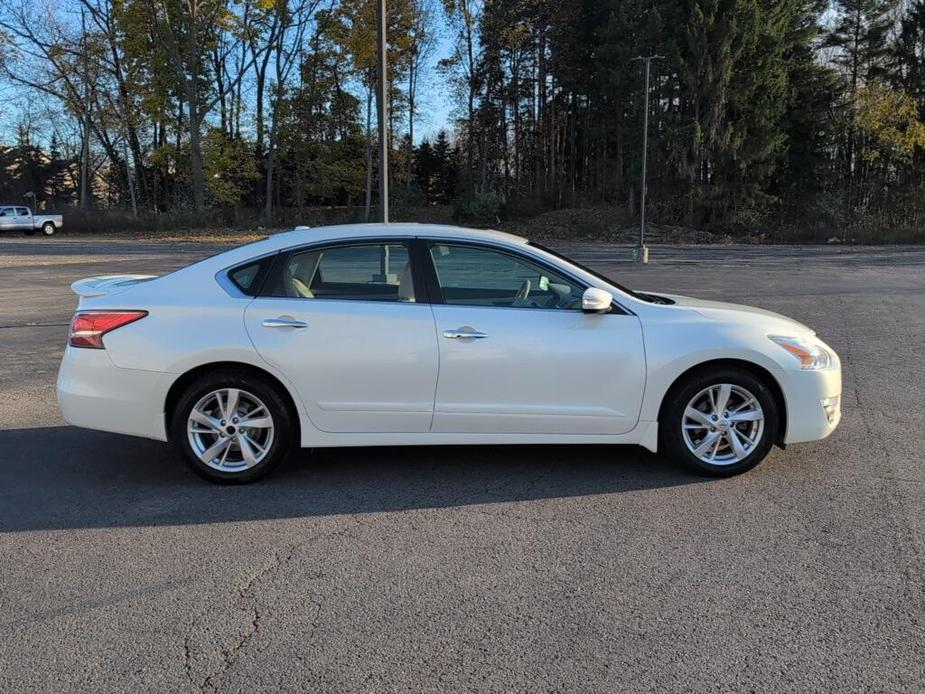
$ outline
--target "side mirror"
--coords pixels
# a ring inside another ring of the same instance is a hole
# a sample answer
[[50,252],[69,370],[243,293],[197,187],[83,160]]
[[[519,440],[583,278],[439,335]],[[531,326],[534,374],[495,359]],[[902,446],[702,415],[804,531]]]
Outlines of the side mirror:
[[582,311],[589,313],[605,313],[610,311],[613,303],[613,297],[608,291],[592,287],[585,290],[582,299]]

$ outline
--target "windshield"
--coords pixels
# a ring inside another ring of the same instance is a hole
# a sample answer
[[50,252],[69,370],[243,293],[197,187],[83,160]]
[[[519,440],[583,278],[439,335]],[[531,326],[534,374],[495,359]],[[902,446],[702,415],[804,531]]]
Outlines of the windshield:
[[613,286],[636,299],[650,303],[659,303],[652,296],[635,291],[628,288],[608,277],[566,256],[540,244],[533,242],[529,242],[530,246],[536,248],[549,254],[580,269],[585,272]]

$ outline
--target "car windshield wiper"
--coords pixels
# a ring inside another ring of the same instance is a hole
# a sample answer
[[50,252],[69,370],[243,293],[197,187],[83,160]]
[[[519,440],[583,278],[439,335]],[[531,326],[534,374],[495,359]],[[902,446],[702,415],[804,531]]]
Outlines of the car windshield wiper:
[[636,291],[635,294],[636,296],[652,303],[670,305],[677,303],[675,301],[667,297],[655,294]]

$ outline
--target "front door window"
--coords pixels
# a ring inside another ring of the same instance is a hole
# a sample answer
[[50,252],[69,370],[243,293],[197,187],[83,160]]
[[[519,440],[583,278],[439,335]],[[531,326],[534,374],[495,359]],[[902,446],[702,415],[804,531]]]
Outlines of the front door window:
[[545,267],[509,253],[474,246],[433,243],[430,250],[445,305],[574,310],[580,309],[583,290],[578,284]]

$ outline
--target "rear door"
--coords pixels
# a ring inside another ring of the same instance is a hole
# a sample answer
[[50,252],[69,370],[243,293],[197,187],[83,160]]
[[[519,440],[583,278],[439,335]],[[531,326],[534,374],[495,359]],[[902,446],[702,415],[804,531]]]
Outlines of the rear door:
[[33,221],[31,212],[28,208],[18,207],[16,210],[16,228],[22,230],[28,230],[33,228]]
[[645,384],[645,359],[641,327],[637,317],[615,307],[612,313],[598,315],[584,314],[580,309],[583,286],[579,281],[511,250],[447,241],[430,241],[428,255],[432,259],[436,282],[434,311],[440,354],[440,366],[432,430],[436,432],[489,433],[622,434],[632,429],[637,423]]
[[259,355],[285,374],[296,387],[314,425],[324,432],[426,432],[430,428],[438,365],[437,347],[431,306],[422,298],[424,290],[412,269],[410,240],[368,240],[300,249],[279,257],[268,286],[245,310],[245,324]]

